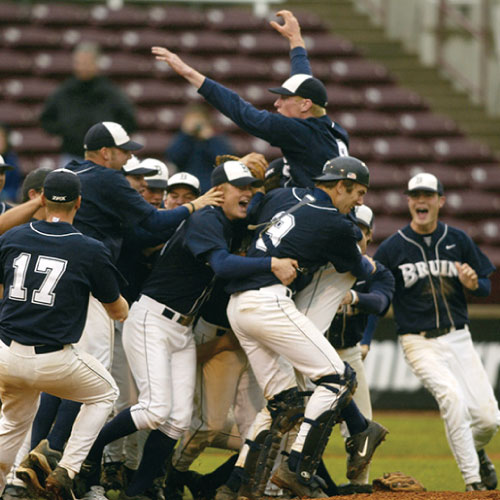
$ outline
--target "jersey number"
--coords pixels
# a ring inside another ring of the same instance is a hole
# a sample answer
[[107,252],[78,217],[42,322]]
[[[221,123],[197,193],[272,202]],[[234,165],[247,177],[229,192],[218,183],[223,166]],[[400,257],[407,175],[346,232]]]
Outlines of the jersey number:
[[[55,295],[54,290],[66,269],[68,261],[45,256],[39,256],[35,268],[35,272],[45,274],[46,276],[41,286],[37,289],[33,290],[31,301],[36,304],[48,306],[53,306],[55,299]],[[9,298],[13,300],[23,301],[27,301],[28,289],[24,286],[28,267],[32,255],[28,253],[22,253],[13,261],[14,273],[13,283],[9,289]]]
[[[272,225],[265,232],[269,237],[274,247],[278,247],[282,239],[295,225],[295,217],[290,214],[284,214],[284,212],[280,212],[275,215],[271,221]],[[260,237],[256,243],[256,248],[263,251],[268,250],[262,237]]]

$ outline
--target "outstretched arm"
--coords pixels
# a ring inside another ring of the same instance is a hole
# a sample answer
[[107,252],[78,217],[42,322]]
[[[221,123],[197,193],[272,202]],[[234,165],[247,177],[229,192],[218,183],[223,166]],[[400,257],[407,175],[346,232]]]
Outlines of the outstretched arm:
[[187,64],[178,56],[164,47],[152,47],[152,52],[156,57],[157,60],[164,61],[178,74],[184,78],[197,89],[199,89],[205,80],[206,77]]
[[288,39],[290,45],[290,49],[297,47],[301,47],[305,48],[305,43],[302,37],[299,23],[297,19],[291,11],[286,10],[282,10],[278,12],[277,11],[276,16],[281,17],[284,22],[282,25],[274,21],[270,22],[271,26],[277,31],[284,37]]

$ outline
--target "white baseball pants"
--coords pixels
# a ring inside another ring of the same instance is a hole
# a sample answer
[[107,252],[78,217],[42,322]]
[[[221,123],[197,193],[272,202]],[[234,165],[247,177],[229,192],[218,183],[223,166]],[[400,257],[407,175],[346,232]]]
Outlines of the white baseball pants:
[[64,399],[69,399],[83,403],[60,462],[61,466],[78,473],[82,464],[113,406],[118,394],[118,390],[110,374],[94,357],[70,345],[65,346],[62,350],[50,353],[36,354],[33,346],[25,346],[13,341],[9,347],[0,341],[0,398],[2,402],[0,422],[0,493],[4,489],[6,476],[9,471],[31,425],[38,408],[40,392],[45,392]]
[[469,330],[465,329],[454,331],[440,337],[428,339],[417,334],[407,334],[399,337],[407,361],[415,374],[436,399],[445,425],[446,435],[451,449],[466,484],[480,481],[479,460],[476,451],[482,448],[492,439],[500,424],[500,413],[494,393],[480,359],[474,348]]

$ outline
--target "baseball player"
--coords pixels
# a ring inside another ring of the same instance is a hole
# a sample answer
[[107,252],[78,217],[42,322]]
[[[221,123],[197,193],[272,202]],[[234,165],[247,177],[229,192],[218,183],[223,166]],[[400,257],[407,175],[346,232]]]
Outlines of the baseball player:
[[[5,163],[4,159],[0,154],[0,192],[2,191],[5,185],[6,179],[6,172],[14,170],[14,166]],[[0,201],[0,215],[11,208],[13,207],[9,204],[4,201]]]
[[141,429],[153,429],[147,439],[139,468],[125,491],[126,496],[137,495],[152,487],[154,480],[163,474],[164,463],[182,434],[188,429],[191,420],[196,366],[192,324],[194,317],[210,290],[214,277],[247,276],[258,270],[268,270],[281,281],[288,283],[296,277],[295,260],[266,257],[249,259],[230,253],[239,221],[246,217],[247,207],[252,197],[252,186],[261,184],[241,162],[229,161],[214,169],[211,183],[224,196],[222,207],[208,207],[199,211],[178,229],[166,245],[143,289],[139,300],[132,305],[130,319],[124,324],[123,339],[127,358],[139,391],[139,403],[123,411],[104,427],[91,450],[82,470],[87,485],[97,484],[103,447],[109,442]]
[[[333,348],[314,324],[298,311],[292,299],[292,290],[280,284],[268,272],[260,272],[244,280],[232,279],[226,290],[232,294],[228,307],[228,315],[231,326],[247,356],[268,403],[267,408],[278,431],[277,435],[288,429],[300,412],[301,400],[297,393],[294,368],[316,384],[316,389],[306,405],[304,421],[292,446],[289,458],[275,472],[272,481],[280,487],[290,490],[294,495],[313,497],[326,495],[314,483],[314,476],[329,435],[341,411],[351,399],[356,384],[354,371],[342,362]],[[269,255],[277,256],[288,255],[298,260],[301,269],[311,271],[329,261],[333,263],[339,272],[350,272],[361,278],[369,275],[376,269],[370,259],[361,255],[357,243],[360,238],[359,230],[342,215],[361,203],[367,190],[369,172],[367,167],[357,159],[350,158],[339,165],[333,160],[325,165],[322,175],[316,178],[316,187],[311,191],[297,188],[273,190],[259,203],[256,234],[247,253],[251,257]],[[261,444],[260,429],[255,425],[250,440]],[[333,243],[340,240],[344,243],[341,247]],[[281,362],[281,356],[292,364]]]
[[119,292],[119,275],[104,245],[82,234],[71,225],[75,214],[81,203],[79,178],[69,170],[57,170],[46,176],[42,201],[46,209],[47,219],[26,224],[13,229],[0,238],[0,275],[5,291],[0,310],[0,395],[2,402],[2,412],[0,420],[0,493],[5,485],[5,477],[11,466],[17,451],[30,427],[36,411],[40,392],[45,391],[62,398],[73,398],[83,404],[63,455],[52,449],[50,441],[45,440],[27,456],[18,469],[18,473],[36,495],[51,493],[53,498],[68,500],[72,498],[72,479],[79,470],[88,450],[107,417],[118,394],[116,386],[110,375],[95,358],[73,347],[83,330],[90,291],[100,301],[111,318],[124,321],[128,313],[128,305]]
[[168,179],[167,187],[166,189],[167,193],[165,203],[165,208],[172,209],[194,200],[196,198],[200,195],[200,180],[195,176],[186,172],[178,172]]
[[486,373],[472,343],[466,301],[466,292],[478,296],[487,296],[490,292],[489,275],[496,269],[466,233],[439,221],[439,211],[445,203],[443,187],[437,177],[428,173],[421,173],[409,179],[407,193],[411,222],[384,241],[375,254],[375,258],[392,271],[395,278],[395,291],[393,305],[398,335],[406,360],[414,373],[435,398],[444,422],[449,444],[466,485],[466,491],[496,489],[497,481],[495,470],[484,449],[495,434],[500,424],[500,411]]
[[151,166],[157,168],[157,172],[155,175],[146,177],[146,188],[143,194],[144,199],[149,203],[157,208],[163,208],[166,191],[168,184],[169,172],[166,164],[158,160],[151,158],[147,158],[141,162],[142,165]]
[[290,11],[284,10],[276,14],[284,20],[283,26],[273,21],[271,24],[280,34],[289,40],[292,76],[279,87],[269,90],[279,96],[275,103],[277,114],[257,109],[241,98],[234,92],[203,75],[180,59],[177,55],[165,48],[153,47],[152,52],[158,60],[167,62],[174,71],[191,83],[206,100],[245,131],[268,142],[273,146],[280,147],[288,164],[291,177],[290,185],[305,187],[312,187],[314,183],[313,178],[320,175],[325,162],[334,157],[348,154],[348,134],[341,126],[334,122],[326,115],[327,93],[321,81],[313,77],[298,21]]
[[[372,419],[372,410],[368,384],[365,373],[363,361],[367,355],[372,337],[376,326],[376,318],[385,314],[391,302],[394,290],[394,279],[391,272],[378,262],[376,272],[365,279],[356,281],[352,289],[347,292],[327,333],[327,337],[343,361],[347,362],[355,370],[358,386],[353,398],[365,418]],[[373,212],[367,205],[356,206],[354,212],[354,218],[363,235],[359,243],[362,253],[366,253],[366,248],[372,238],[373,224]],[[371,492],[371,486],[368,481],[369,471],[368,467],[357,476],[350,479],[351,484],[339,488],[344,493],[356,493]],[[351,448],[351,442],[348,438],[346,442],[347,451]],[[348,437],[344,423],[341,428],[343,434]],[[348,461],[352,455],[348,453]]]

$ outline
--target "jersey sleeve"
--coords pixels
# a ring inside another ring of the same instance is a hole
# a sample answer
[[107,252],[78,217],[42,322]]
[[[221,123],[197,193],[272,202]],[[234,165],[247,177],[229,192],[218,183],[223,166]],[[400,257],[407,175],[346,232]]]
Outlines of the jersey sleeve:
[[479,278],[488,278],[496,269],[490,260],[480,249],[472,239],[464,233],[463,234],[465,250],[464,255],[464,262],[467,262],[476,272]]
[[96,242],[88,249],[93,251],[88,253],[92,256],[92,264],[90,267],[90,276],[91,292],[100,302],[109,303],[116,301],[120,295],[120,285],[126,282],[118,270],[111,261],[111,256],[109,250],[100,242]]
[[200,212],[196,212],[190,217],[186,231],[185,239],[187,247],[195,257],[201,259],[208,253],[212,251],[221,249],[229,251],[228,244],[224,236],[225,232],[224,225],[216,210],[212,207],[208,207]]
[[294,47],[290,52],[291,72],[291,76],[298,74],[304,74],[313,75],[310,63],[308,57],[306,49],[302,47]]

